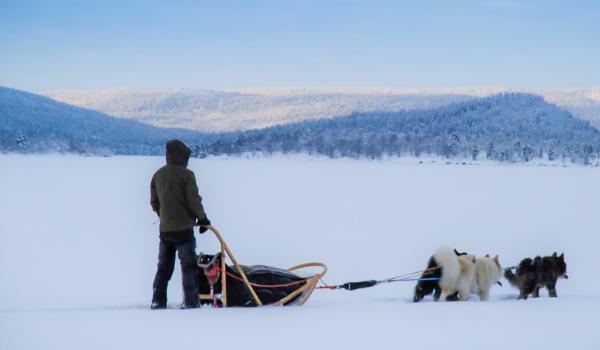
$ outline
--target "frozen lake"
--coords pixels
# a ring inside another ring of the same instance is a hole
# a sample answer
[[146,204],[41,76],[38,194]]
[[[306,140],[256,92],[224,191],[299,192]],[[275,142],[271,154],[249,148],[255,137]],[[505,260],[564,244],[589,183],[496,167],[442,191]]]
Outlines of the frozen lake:
[[[241,263],[286,267],[309,261],[323,261],[330,269],[324,281],[335,284],[353,280],[380,279],[422,269],[437,246],[446,245],[478,255],[498,254],[504,266],[516,265],[522,258],[565,252],[570,280],[558,281],[558,299],[549,299],[545,290],[539,300],[516,301],[517,291],[508,285],[493,288],[490,302],[479,302],[475,296],[465,303],[411,303],[414,282],[395,283],[352,292],[320,290],[302,308],[216,309],[149,311],[149,305],[158,247],[158,224],[149,204],[149,181],[154,171],[165,163],[162,157],[123,157],[29,156],[1,155],[0,168],[0,349],[103,349],[213,347],[224,341],[224,348],[247,346],[277,349],[403,347],[479,349],[529,349],[591,348],[600,306],[600,282],[595,278],[598,244],[600,177],[599,168],[478,165],[419,164],[413,159],[381,161],[333,160],[303,157],[192,159],[190,165],[196,176],[209,218],[224,236]],[[181,300],[181,283],[178,266],[169,288],[169,303],[175,308]],[[199,251],[216,252],[218,245],[212,235],[196,235]]]

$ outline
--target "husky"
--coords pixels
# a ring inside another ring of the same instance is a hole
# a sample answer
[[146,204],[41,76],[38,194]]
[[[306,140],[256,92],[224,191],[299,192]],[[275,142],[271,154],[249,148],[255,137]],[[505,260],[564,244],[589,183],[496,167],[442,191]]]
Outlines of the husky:
[[493,285],[497,284],[502,285],[500,281],[499,281],[502,276],[503,271],[497,254],[493,259],[488,255],[478,258],[477,257],[475,264],[475,273],[471,285],[471,293],[478,295],[481,301],[485,301],[489,300],[490,290]]
[[527,299],[530,294],[534,291],[537,285],[537,276],[536,269],[533,264],[533,260],[530,258],[525,258],[517,265],[515,273],[509,268],[505,270],[504,277],[508,280],[510,284],[519,289],[520,293],[517,299]]
[[516,268],[515,274],[511,269],[506,269],[504,275],[507,280],[514,286],[519,288],[520,293],[517,299],[527,299],[530,294],[535,298],[539,297],[539,292],[540,288],[546,287],[550,297],[557,297],[556,286],[557,281],[561,278],[568,279],[567,270],[567,265],[564,258],[564,253],[559,256],[554,252],[552,256],[547,256],[543,257],[537,256],[534,259],[528,258],[523,259]]
[[[433,293],[434,301],[439,301],[441,294],[441,289],[439,285],[439,278],[441,277],[442,271],[435,258],[435,256],[431,256],[428,262],[426,270],[423,273],[420,280],[416,284],[414,292],[413,302],[418,302],[423,300],[428,295]],[[446,300],[450,301],[454,301],[458,300],[458,292],[455,292],[454,294],[447,296]],[[467,253],[463,252],[459,252],[454,248],[454,252],[456,256],[466,255]]]

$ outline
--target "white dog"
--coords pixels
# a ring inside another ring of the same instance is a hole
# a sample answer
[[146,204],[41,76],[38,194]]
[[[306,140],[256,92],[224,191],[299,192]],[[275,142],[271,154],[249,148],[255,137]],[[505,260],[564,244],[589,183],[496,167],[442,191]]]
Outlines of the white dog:
[[475,264],[475,274],[471,286],[471,293],[479,295],[480,301],[485,301],[489,300],[490,290],[493,285],[497,283],[500,284],[499,280],[500,280],[503,271],[497,255],[492,259],[487,255],[484,257],[477,258]]
[[459,300],[464,301],[468,300],[471,293],[478,295],[481,301],[485,301],[489,300],[490,292],[491,288],[494,284],[499,283],[503,271],[498,256],[491,258],[487,255],[476,259],[474,255],[467,254],[459,255],[453,250],[447,247],[441,247],[435,253],[434,258],[437,263],[442,269],[439,284],[441,291],[440,300],[446,301],[446,297],[458,292]]
[[476,269],[475,264],[476,260],[475,256],[468,254],[457,256],[454,250],[447,247],[440,247],[433,256],[435,260],[442,270],[439,284],[441,291],[440,300],[446,301],[447,296],[451,295],[458,291],[460,301],[467,301],[471,291]]

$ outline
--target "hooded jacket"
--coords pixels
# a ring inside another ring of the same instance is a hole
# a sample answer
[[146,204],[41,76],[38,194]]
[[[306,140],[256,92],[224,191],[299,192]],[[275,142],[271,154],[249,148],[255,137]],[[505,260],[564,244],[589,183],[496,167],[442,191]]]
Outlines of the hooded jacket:
[[196,221],[205,219],[206,215],[202,203],[202,199],[199,195],[194,173],[186,167],[192,151],[182,142],[178,140],[171,140],[166,145],[166,165],[161,168],[153,175],[151,183],[151,208],[160,216],[160,228],[161,238],[168,238],[170,232],[175,236],[181,236],[182,231],[193,234],[192,228]]

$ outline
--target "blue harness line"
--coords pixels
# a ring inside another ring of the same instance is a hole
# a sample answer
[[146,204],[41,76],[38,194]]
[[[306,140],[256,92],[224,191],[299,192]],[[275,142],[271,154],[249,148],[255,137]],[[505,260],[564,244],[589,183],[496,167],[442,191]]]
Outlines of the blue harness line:
[[355,282],[347,282],[343,284],[330,286],[331,285],[327,285],[316,287],[319,289],[345,289],[350,291],[358,289],[373,287],[373,286],[381,284],[397,282],[418,281],[436,281],[441,279],[437,277],[414,277],[429,271],[433,270],[431,269],[426,270],[418,271],[386,279],[380,280],[370,280]]
[[405,277],[407,278],[393,279],[388,279],[377,281],[377,284],[390,283],[397,282],[418,281],[438,281],[441,279],[438,277],[423,277],[417,278],[411,277]]
[[[422,278],[408,278],[395,280],[387,281],[386,279],[386,282],[396,282],[413,281],[437,281],[441,279],[437,277],[424,277]],[[384,283],[386,283],[385,282],[381,282]]]

